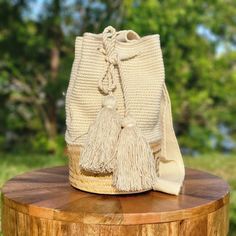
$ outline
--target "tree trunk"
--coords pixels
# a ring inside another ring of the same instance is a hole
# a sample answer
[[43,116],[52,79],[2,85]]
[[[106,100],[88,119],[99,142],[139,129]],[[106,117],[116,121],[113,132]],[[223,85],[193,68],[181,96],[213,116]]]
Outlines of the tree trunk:
[[[46,128],[49,136],[49,138],[53,139],[56,137],[57,133],[57,123],[56,100],[53,94],[48,94],[49,98],[48,114],[49,121]],[[55,46],[51,49],[50,59],[51,77],[52,87],[57,81],[58,73],[59,69],[60,55],[59,47]]]
[[[48,37],[52,39],[51,40],[52,46],[50,52],[50,80],[51,80],[49,84],[54,87],[58,81],[58,77],[60,60],[60,48],[63,36],[63,34],[61,28],[61,1],[59,0],[54,0],[49,10],[52,14],[49,18],[48,25]],[[48,94],[48,112],[47,110],[49,120],[47,130],[50,139],[54,139],[56,137],[57,133],[57,118],[56,95],[52,93],[53,94]]]

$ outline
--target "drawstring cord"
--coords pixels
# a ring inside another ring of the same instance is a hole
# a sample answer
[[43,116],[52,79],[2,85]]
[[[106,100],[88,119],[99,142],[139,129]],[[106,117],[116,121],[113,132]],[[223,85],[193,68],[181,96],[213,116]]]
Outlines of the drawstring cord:
[[[104,30],[103,35],[103,48],[98,48],[98,51],[102,53],[107,64],[106,69],[104,76],[99,79],[98,82],[98,88],[106,94],[112,95],[113,91],[115,90],[117,86],[117,82],[115,78],[115,70],[117,67],[120,79],[122,91],[123,92],[126,114],[128,114],[125,96],[124,85],[124,77],[121,63],[122,61],[126,61],[131,59],[134,58],[140,54],[139,52],[132,55],[124,56],[121,57],[116,51],[115,49],[116,39],[117,34],[115,29],[113,27],[109,26]],[[107,85],[105,85],[104,81],[107,81]]]

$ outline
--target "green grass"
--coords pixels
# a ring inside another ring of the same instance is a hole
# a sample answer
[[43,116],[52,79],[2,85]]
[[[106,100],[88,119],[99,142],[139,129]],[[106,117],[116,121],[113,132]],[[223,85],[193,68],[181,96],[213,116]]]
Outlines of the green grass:
[[[236,236],[236,155],[224,155],[215,153],[217,154],[212,154],[202,155],[198,157],[184,157],[185,165],[189,167],[208,171],[222,177],[224,179],[230,184],[231,190],[230,222],[230,236]],[[61,165],[66,165],[67,161],[66,157],[61,153],[54,155],[49,155],[13,153],[9,154],[1,153],[0,156],[0,189],[4,182],[10,178],[14,176],[25,172],[34,169],[45,167]]]
[[2,153],[1,155],[0,153],[0,188],[1,188],[4,182],[9,179],[16,175],[23,173],[30,170],[46,167],[64,165],[68,162],[66,156],[61,153],[55,155],[51,155],[43,154],[45,155],[35,154],[26,154],[28,153],[20,154],[17,153],[13,154],[6,154]]

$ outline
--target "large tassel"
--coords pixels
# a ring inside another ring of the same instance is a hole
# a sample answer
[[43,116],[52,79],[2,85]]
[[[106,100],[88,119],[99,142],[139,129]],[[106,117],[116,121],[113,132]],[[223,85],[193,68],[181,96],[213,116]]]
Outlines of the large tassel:
[[153,182],[156,177],[156,173],[154,160],[153,156],[152,151],[149,144],[143,136],[140,129],[136,125],[136,121],[130,116],[128,116],[123,119],[122,125],[123,129],[121,131],[118,142],[116,153],[116,166],[114,170],[113,177],[113,184],[118,190],[123,191],[132,191],[147,190],[152,189]]
[[118,138],[121,128],[121,122],[118,114],[116,111],[116,100],[114,96],[108,94],[103,101],[103,107],[99,112],[94,122],[90,127],[88,131],[87,138],[84,148],[81,154],[80,161],[80,167],[85,170],[95,173],[111,173],[114,168],[114,154],[115,146],[117,143]]

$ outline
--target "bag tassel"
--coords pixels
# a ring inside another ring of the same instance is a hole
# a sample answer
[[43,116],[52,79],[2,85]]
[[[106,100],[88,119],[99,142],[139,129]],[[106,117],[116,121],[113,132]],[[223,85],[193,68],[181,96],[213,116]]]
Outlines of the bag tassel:
[[108,95],[104,99],[102,104],[102,108],[99,112],[94,122],[90,127],[88,131],[87,138],[80,159],[80,167],[85,170],[90,172],[97,173],[109,173],[113,172],[114,166],[114,152],[115,148],[121,128],[121,122],[118,114],[116,111],[116,100],[112,93],[116,88],[115,70],[116,62],[117,55],[115,51],[116,35],[116,30],[112,27],[108,27],[104,29],[103,36],[103,48],[97,48],[102,54],[106,63],[106,68],[104,76],[99,79],[98,83],[98,87],[103,93]]
[[123,119],[122,124],[122,129],[119,138],[116,153],[116,164],[113,175],[113,184],[118,190],[123,191],[132,191],[147,190],[152,189],[153,182],[156,177],[155,163],[153,156],[152,151],[149,144],[146,140],[142,134],[140,129],[136,126],[136,121],[129,115]]
[[111,95],[107,95],[103,101],[102,108],[99,112],[94,122],[90,127],[88,131],[86,143],[80,157],[80,167],[85,170],[90,172],[97,173],[111,173],[114,168],[114,150],[117,143],[118,138],[121,128],[121,123],[120,118],[116,110],[116,101],[115,97]]

